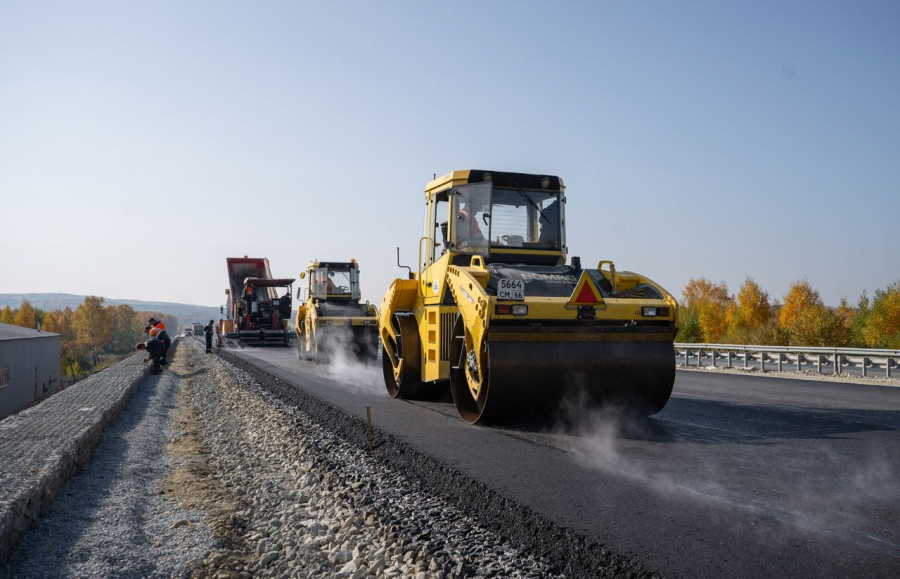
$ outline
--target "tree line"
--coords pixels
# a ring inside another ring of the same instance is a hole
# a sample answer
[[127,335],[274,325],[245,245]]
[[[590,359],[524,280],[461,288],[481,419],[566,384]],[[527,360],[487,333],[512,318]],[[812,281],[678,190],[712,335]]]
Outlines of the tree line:
[[892,283],[885,289],[877,289],[871,299],[864,290],[854,307],[844,297],[837,308],[825,306],[818,292],[804,279],[793,283],[781,301],[772,298],[749,276],[735,295],[731,295],[725,282],[715,283],[705,278],[691,279],[684,290],[682,303],[679,309],[679,331],[675,341],[691,343],[712,343],[900,349],[900,281]]
[[61,334],[61,372],[68,376],[77,376],[95,370],[105,361],[120,359],[124,354],[133,352],[136,343],[145,339],[144,328],[148,319],[153,317],[162,321],[173,335],[178,331],[178,321],[176,317],[158,312],[135,311],[130,305],[105,305],[103,297],[87,296],[74,311],[69,307],[47,311],[35,308],[26,300],[15,310],[8,305],[0,311],[0,322]]

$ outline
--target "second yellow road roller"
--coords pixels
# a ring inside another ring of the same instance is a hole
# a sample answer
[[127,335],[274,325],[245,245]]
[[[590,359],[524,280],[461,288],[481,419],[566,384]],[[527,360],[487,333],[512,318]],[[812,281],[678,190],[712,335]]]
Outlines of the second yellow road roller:
[[307,286],[297,292],[300,303],[295,323],[295,332],[297,336],[299,357],[323,361],[339,352],[363,361],[375,361],[378,353],[377,309],[367,302],[361,302],[359,275],[359,265],[354,258],[347,262],[329,262],[313,260],[299,276],[307,281]]
[[598,261],[595,267],[584,267],[577,256],[567,263],[565,186],[559,176],[478,170],[453,171],[428,183],[425,190],[426,211],[424,235],[419,240],[416,267],[406,279],[395,279],[384,296],[378,320],[387,393],[396,398],[414,399],[431,396],[448,384],[461,419],[472,424],[526,414],[552,412],[566,399],[576,405],[615,404],[647,416],[661,410],[671,395],[675,374],[674,338],[677,320],[677,302],[663,287],[639,274],[617,270],[612,261]]

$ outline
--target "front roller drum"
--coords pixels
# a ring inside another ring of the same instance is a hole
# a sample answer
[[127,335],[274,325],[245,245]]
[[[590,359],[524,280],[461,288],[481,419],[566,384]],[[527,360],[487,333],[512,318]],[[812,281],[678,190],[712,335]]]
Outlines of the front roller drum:
[[478,368],[474,357],[466,350],[465,341],[457,338],[450,358],[455,361],[451,374],[451,392],[461,418],[469,424],[502,420],[507,418],[556,413],[564,400],[578,407],[606,405],[620,407],[624,412],[647,416],[657,413],[665,406],[671,394],[675,375],[674,345],[669,341],[537,342],[504,342],[484,343],[481,355],[482,367]]
[[[424,388],[420,372],[421,355],[419,343],[418,328],[415,317],[411,315],[394,315],[393,319],[395,333],[397,337],[396,343],[384,344],[382,354],[383,372],[386,388],[391,397],[402,399],[418,399],[422,397]],[[394,350],[396,362],[392,358],[389,348]]]

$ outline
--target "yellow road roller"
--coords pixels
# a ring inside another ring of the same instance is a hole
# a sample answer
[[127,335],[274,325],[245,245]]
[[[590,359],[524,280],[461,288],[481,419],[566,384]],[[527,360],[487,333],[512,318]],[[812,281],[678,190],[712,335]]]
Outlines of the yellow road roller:
[[374,361],[378,357],[377,309],[367,302],[361,303],[358,261],[352,259],[348,262],[327,262],[315,260],[309,263],[306,270],[299,277],[306,280],[306,287],[298,289],[297,296],[300,304],[295,322],[295,332],[298,339],[298,354],[301,359],[313,359],[317,361],[324,361],[339,350],[345,354],[364,361]]
[[409,271],[408,279],[395,279],[384,296],[378,320],[386,388],[392,398],[415,399],[433,396],[448,384],[460,418],[471,424],[534,413],[553,412],[565,400],[577,405],[615,404],[647,416],[659,412],[669,400],[675,376],[674,336],[676,331],[677,303],[671,294],[643,275],[617,270],[612,261],[599,261],[594,268],[584,268],[577,256],[567,263],[565,193],[562,179],[558,176],[478,170],[453,171],[428,183],[425,190],[426,212],[424,236],[419,239],[417,267]]

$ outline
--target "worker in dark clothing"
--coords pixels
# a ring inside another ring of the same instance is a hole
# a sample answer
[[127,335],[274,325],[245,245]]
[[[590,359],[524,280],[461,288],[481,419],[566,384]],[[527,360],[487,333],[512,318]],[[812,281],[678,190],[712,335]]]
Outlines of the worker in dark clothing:
[[206,353],[212,353],[212,344],[213,336],[215,332],[214,321],[211,319],[204,329],[206,344]]
[[156,339],[163,343],[164,347],[160,362],[162,366],[167,365],[166,355],[171,345],[171,340],[165,330],[161,330],[156,327],[152,327],[149,332],[151,339]]
[[136,345],[136,350],[141,351],[147,351],[149,357],[144,359],[142,363],[146,363],[152,360],[153,365],[152,374],[159,374],[161,370],[161,360],[166,347],[163,342],[155,338],[152,338],[145,343],[141,342]]

